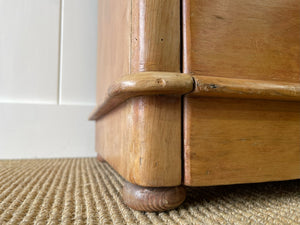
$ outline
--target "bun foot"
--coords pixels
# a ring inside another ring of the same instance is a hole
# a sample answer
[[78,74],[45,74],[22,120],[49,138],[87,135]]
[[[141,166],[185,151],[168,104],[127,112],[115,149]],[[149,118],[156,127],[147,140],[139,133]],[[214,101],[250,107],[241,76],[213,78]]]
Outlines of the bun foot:
[[129,183],[130,182],[125,182],[123,189],[123,198],[126,205],[133,209],[141,211],[154,212],[164,211],[176,208],[185,200],[186,196],[186,192],[185,188],[181,186],[173,187],[143,187]]
[[105,162],[105,160],[101,157],[99,153],[97,153],[97,157],[98,161],[103,162]]

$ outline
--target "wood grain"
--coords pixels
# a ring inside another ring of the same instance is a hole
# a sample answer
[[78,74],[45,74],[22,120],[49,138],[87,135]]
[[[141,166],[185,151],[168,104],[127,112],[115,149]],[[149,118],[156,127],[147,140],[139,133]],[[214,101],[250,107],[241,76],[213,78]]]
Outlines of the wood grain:
[[[143,186],[178,186],[181,182],[181,96],[155,96],[151,97],[143,96],[129,99],[111,111],[96,122],[96,151],[129,182]],[[105,68],[101,74],[110,81],[118,76],[123,76],[125,70],[127,75],[144,71],[157,71],[180,72],[180,9],[179,0],[154,1],[134,0],[130,9],[130,4],[121,2],[121,6],[116,6],[118,10],[111,8],[105,8],[104,23],[110,21],[107,38],[111,32],[121,32],[121,38],[111,36],[111,40],[103,44],[109,48],[113,47],[113,53],[106,55],[107,51],[99,51],[101,66]],[[132,17],[129,31],[127,16],[120,17],[117,13],[121,15],[129,15],[130,10]],[[105,61],[106,57],[114,61],[116,68],[112,67],[112,63]],[[131,44],[129,55],[128,52],[128,37]],[[118,93],[119,89],[118,84],[113,92]],[[104,3],[112,6],[118,3]],[[105,96],[102,90],[101,97]],[[121,44],[126,47],[119,48]],[[102,86],[98,88],[109,89]],[[128,34],[131,29],[133,34]],[[111,72],[118,75],[110,75]],[[127,67],[128,61],[131,66]]]
[[132,72],[151,71],[157,71],[180,72],[180,60],[181,56],[180,51],[180,35],[180,0],[166,0],[162,1],[154,0],[132,0],[132,37],[131,41],[132,45],[132,54],[131,70]]
[[[128,99],[128,100],[114,109],[108,114],[100,118],[96,123],[96,148],[98,153],[129,182],[142,186],[156,187],[161,186],[178,186],[181,182],[181,96],[142,96]],[[146,1],[144,0],[140,1],[134,0],[132,3],[131,20],[134,21],[132,25],[131,46],[131,60],[130,73],[138,73],[144,71],[157,71],[180,72],[180,11],[179,0],[153,1],[155,0]],[[109,67],[105,76],[109,76]],[[105,56],[105,52],[101,52]]]
[[[177,186],[181,184],[181,95],[170,96],[143,96],[130,98],[96,121],[96,151],[119,173],[129,182],[142,186],[154,187]],[[106,42],[99,44],[104,46],[104,50],[99,49],[99,68],[103,67],[99,75],[99,82],[106,81],[115,80],[125,74],[137,74],[142,77],[144,72],[150,71],[171,72],[180,72],[180,0],[167,0],[163,1],[149,0],[133,0],[131,10],[129,1],[103,1],[101,8],[106,4],[110,6],[105,8],[105,14],[101,18],[109,31],[105,34]],[[109,91],[118,95],[124,83],[120,82]],[[147,93],[152,93],[151,87],[153,80],[149,83],[145,77],[141,78],[139,82],[149,85]],[[103,100],[108,87],[102,85],[97,88],[102,90],[98,93]],[[163,79],[153,84],[161,90],[168,90],[163,85]],[[132,91],[130,85],[126,85],[125,90]],[[128,38],[131,46],[128,53]],[[170,85],[173,78],[169,77]],[[132,15],[129,21],[127,15]],[[131,20],[130,29],[127,27]],[[176,73],[173,77],[176,81]],[[102,103],[99,99],[98,104]]]
[[117,171],[128,181],[134,184],[151,187],[168,186],[177,186],[181,184],[181,97],[163,96],[150,96],[148,97],[137,97],[129,99],[125,102],[100,119],[96,121],[96,148],[98,153]]
[[187,93],[191,92],[193,89],[193,79],[190,75],[179,73],[155,72],[141,72],[143,73],[132,74],[124,76],[115,82],[109,87],[107,95],[103,103],[96,107],[94,111],[90,116],[90,120],[94,120],[98,119],[110,111],[114,108],[130,98],[138,96],[159,95],[176,95],[180,96]]
[[136,210],[143,211],[151,212],[164,211],[176,208],[185,200],[186,194],[185,188],[180,186],[176,187],[155,187],[157,188],[142,187],[125,182],[123,189],[123,197],[125,204]]
[[130,73],[131,31],[131,2],[122,0],[106,1],[108,0],[98,0],[98,26],[97,69],[97,105],[104,101],[105,96],[108,89],[111,84],[122,76]]
[[263,80],[274,80],[290,82],[300,82],[300,16],[300,1],[296,0],[267,0],[263,1],[257,0],[250,1],[246,0],[185,0],[183,3],[185,11],[184,13],[185,17],[184,25],[186,24],[187,35],[184,49],[189,50],[184,56],[183,65],[191,65],[183,72],[207,76],[215,76],[233,78],[239,78]]
[[182,53],[182,72],[187,73],[191,73],[191,31],[190,24],[191,26],[190,17],[190,0],[182,0],[182,46],[183,44]]
[[260,99],[280,100],[291,101],[300,101],[300,83],[296,83],[277,81],[252,80],[246,79],[225,78],[221,77],[200,76],[193,76],[195,83],[195,88],[193,92],[189,94],[189,97],[196,97],[205,96],[210,97],[233,98]]
[[300,102],[271,101],[261,100],[231,99],[213,98],[193,98],[185,97],[184,102],[184,160],[185,166],[184,184],[191,186],[203,186],[227,184],[261,182],[295,179],[300,178]]

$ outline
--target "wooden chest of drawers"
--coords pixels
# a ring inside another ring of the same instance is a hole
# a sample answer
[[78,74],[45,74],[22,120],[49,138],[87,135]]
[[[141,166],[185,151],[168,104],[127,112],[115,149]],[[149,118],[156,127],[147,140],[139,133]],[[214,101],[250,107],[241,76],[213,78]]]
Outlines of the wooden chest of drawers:
[[99,159],[107,162],[129,182],[124,187],[124,202],[136,210],[159,211],[173,208],[181,204],[185,197],[184,186],[203,186],[300,179],[300,2],[296,0],[269,0],[265,1],[233,0],[147,0],[117,1],[99,0],[99,26],[97,100],[98,105],[90,118],[96,121],[96,149]]

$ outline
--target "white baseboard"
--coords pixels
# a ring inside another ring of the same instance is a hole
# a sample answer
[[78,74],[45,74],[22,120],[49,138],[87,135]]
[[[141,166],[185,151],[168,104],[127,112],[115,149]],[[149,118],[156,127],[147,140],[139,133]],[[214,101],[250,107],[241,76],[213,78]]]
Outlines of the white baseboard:
[[6,103],[0,103],[0,159],[38,158],[78,157],[91,157],[96,156],[94,148],[94,143],[95,129],[94,122],[88,120],[88,116],[95,106],[73,105],[30,104]]

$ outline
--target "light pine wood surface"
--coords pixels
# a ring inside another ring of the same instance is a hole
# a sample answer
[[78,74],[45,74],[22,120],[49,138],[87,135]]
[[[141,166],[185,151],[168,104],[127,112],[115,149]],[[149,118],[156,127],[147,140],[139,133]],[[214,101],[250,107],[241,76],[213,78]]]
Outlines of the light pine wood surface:
[[300,10],[300,0],[267,0],[263,1],[259,0],[242,0],[238,1],[228,0],[184,0],[183,5],[184,45],[183,64],[185,73],[189,73],[207,76],[213,76],[233,78],[239,78],[263,80],[275,80],[289,82],[300,82],[300,18],[299,14]]
[[96,138],[96,148],[101,157],[106,161],[128,181],[134,184],[151,187],[170,186],[176,186],[181,184],[181,99],[178,97],[162,96],[151,96],[147,97],[136,97],[128,100],[100,119],[96,121],[96,129],[98,130]]
[[[169,85],[177,78],[174,72],[174,78],[168,77],[169,84],[160,79],[153,87],[163,87],[155,94],[168,94],[163,96],[144,96],[130,98],[96,121],[96,152],[128,181],[141,186],[156,187],[176,186],[181,184],[182,177],[181,156],[181,98],[182,90],[170,93]],[[133,0],[132,6],[122,1],[122,6],[117,6],[114,10],[112,1],[101,6],[108,4],[112,8],[104,8],[111,14],[100,16],[100,24],[110,22],[108,29],[109,33],[105,33],[107,40],[103,45],[112,47],[113,54],[107,51],[99,51],[101,64],[98,68],[103,67],[98,75],[98,81],[101,82],[103,76],[106,84],[110,83],[105,87],[100,85],[99,100],[108,95],[102,92],[108,90],[108,86],[112,84],[111,80],[115,81],[120,77],[126,72],[130,75],[135,74],[143,76],[143,71],[180,72],[180,0],[155,1],[157,0],[143,1]],[[118,84],[110,90],[118,95],[119,91],[123,91]],[[132,50],[128,53],[127,37],[130,41]],[[134,90],[136,86],[131,87],[127,83],[126,90]],[[112,68],[113,65],[111,59],[115,60],[116,68]],[[127,20],[127,15],[131,14],[131,19]],[[122,44],[123,48],[116,48]],[[124,15],[122,19],[118,14]],[[127,28],[129,22],[131,29]],[[150,84],[148,91],[152,88]],[[118,37],[119,32],[123,33]],[[130,29],[132,34],[128,33]]]
[[124,75],[130,74],[131,34],[131,2],[122,0],[106,1],[108,0],[98,0],[98,36],[97,59],[97,105],[104,101],[109,86],[115,81]]
[[202,186],[284,180],[300,178],[300,85],[300,45],[299,41],[300,31],[299,1],[295,0],[238,1],[224,0],[169,0],[159,1],[155,0],[109,1],[100,0],[99,30],[100,38],[99,49],[97,107],[90,119],[96,119],[96,149],[99,160],[107,162],[129,182],[124,188],[124,200],[130,206],[138,210],[156,211],[162,209],[171,209],[163,204],[165,189],[155,189],[159,187],[172,187],[167,198],[174,194],[175,187],[183,184],[189,186]]
[[180,32],[180,0],[165,0],[161,1],[155,0],[132,0],[132,37],[131,72],[152,71],[157,71],[180,72],[180,60],[181,56],[180,51],[181,46],[180,41],[181,37]]
[[184,97],[184,185],[199,186],[284,180],[300,178],[300,114],[299,93],[300,71],[300,18],[299,14],[300,2],[295,0],[288,1],[284,0],[251,1],[245,0],[238,1],[224,0],[183,0],[183,72],[192,74],[195,81],[195,90]]
[[203,186],[227,184],[242,183],[261,182],[293,179],[300,178],[300,102],[271,101],[263,100],[209,98],[202,97],[200,98],[187,97],[183,100],[185,104],[184,113],[184,184],[190,186]]
[[277,81],[253,80],[247,79],[225,78],[221,77],[207,76],[202,76],[194,75],[193,78],[195,82],[195,87],[192,93],[189,94],[189,97],[199,97],[204,96],[209,97],[232,98],[259,99],[263,99],[293,101],[300,101],[300,83],[296,83]]
[[157,72],[139,72],[141,73],[127,75],[122,77],[116,81],[109,87],[108,92],[105,99],[102,104],[99,104],[89,118],[92,120],[100,119],[99,118],[107,113],[111,110],[130,98],[138,96],[159,95],[175,95],[180,96],[187,93],[191,92],[194,88],[193,79],[190,75],[179,73]]

